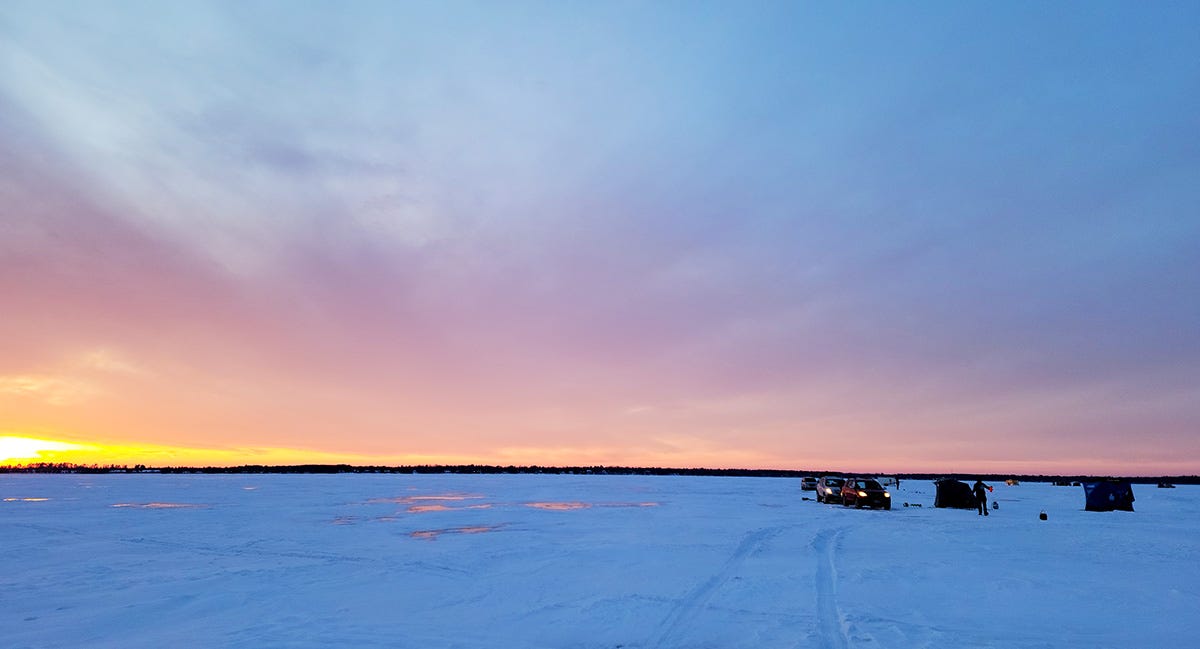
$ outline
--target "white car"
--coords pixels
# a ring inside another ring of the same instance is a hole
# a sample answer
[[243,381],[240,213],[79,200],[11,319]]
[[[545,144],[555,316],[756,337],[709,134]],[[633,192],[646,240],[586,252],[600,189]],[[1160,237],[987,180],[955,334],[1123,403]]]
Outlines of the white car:
[[817,502],[826,504],[834,502],[838,503],[842,503],[841,489],[845,482],[844,478],[836,476],[824,476],[818,481],[817,488]]

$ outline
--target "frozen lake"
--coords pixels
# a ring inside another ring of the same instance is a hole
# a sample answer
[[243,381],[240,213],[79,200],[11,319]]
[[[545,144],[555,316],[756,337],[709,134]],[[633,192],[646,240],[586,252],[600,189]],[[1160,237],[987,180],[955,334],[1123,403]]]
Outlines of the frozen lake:
[[1137,512],[1084,513],[1083,488],[1032,483],[994,486],[1000,508],[984,519],[971,510],[934,510],[932,483],[904,481],[892,511],[853,510],[801,500],[798,480],[761,478],[497,475],[1,475],[0,491],[0,642],[5,647],[221,647],[608,648],[1115,647],[1194,646],[1200,633],[1200,488],[1134,485]]

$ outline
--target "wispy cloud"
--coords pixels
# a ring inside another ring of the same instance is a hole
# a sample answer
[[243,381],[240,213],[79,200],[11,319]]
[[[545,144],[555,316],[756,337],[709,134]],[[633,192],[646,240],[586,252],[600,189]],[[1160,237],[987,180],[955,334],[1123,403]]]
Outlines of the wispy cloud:
[[55,406],[67,406],[79,404],[95,396],[99,391],[96,387],[86,382],[58,377],[34,375],[17,375],[13,376],[0,376],[0,395],[5,395],[31,399]]
[[135,376],[145,376],[150,375],[150,371],[133,363],[114,350],[105,348],[100,348],[85,353],[81,359],[81,364],[84,368],[112,374]]

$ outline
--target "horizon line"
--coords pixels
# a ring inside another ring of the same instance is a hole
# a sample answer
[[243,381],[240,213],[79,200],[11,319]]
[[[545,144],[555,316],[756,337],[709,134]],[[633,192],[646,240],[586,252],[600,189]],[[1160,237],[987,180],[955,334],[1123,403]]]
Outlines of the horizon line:
[[595,470],[628,474],[647,473],[686,473],[718,477],[725,475],[756,474],[760,477],[796,477],[830,475],[894,476],[903,478],[920,479],[936,476],[951,478],[961,476],[1028,478],[1094,478],[1141,479],[1175,478],[1200,480],[1200,474],[1146,474],[1136,475],[1069,473],[1056,474],[975,472],[965,471],[939,472],[921,471],[903,472],[841,471],[734,467],[730,468],[610,465],[528,465],[476,464],[358,465],[343,463],[251,464],[222,466],[152,465],[87,464],[44,462],[0,465],[0,473],[51,473],[83,470],[96,473],[171,473],[198,472],[214,474],[231,473],[316,473],[413,472],[472,473],[463,469],[474,469],[476,473],[497,474],[512,473],[525,474],[544,471],[561,473],[566,472],[596,475]]

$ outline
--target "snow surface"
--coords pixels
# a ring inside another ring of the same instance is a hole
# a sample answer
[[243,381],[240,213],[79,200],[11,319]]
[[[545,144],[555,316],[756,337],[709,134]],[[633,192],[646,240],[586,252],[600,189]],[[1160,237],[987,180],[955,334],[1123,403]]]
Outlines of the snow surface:
[[500,475],[2,475],[0,487],[0,647],[405,647],[604,648],[1121,647],[1180,647],[1200,644],[1200,488],[1135,486],[1136,512],[1085,513],[1083,488],[1034,483],[994,487],[1000,508],[984,519],[973,511],[932,509],[933,485],[904,480],[891,511],[855,510],[803,500],[798,480],[760,478]]

